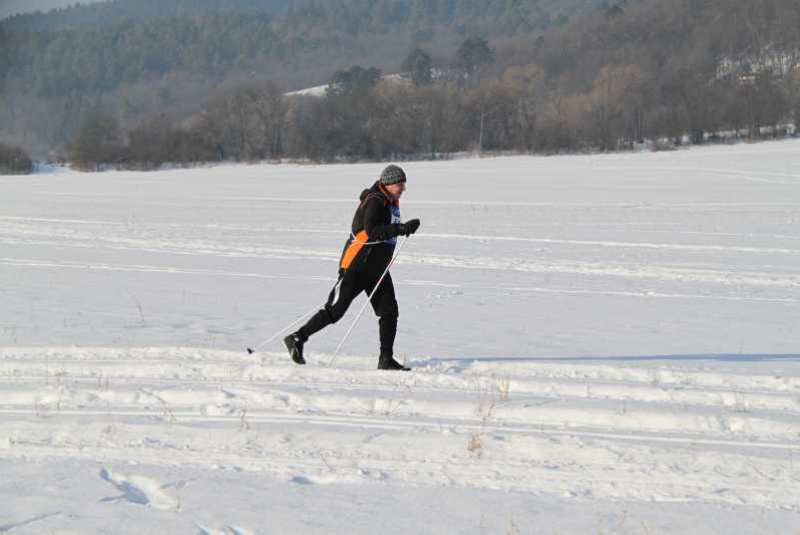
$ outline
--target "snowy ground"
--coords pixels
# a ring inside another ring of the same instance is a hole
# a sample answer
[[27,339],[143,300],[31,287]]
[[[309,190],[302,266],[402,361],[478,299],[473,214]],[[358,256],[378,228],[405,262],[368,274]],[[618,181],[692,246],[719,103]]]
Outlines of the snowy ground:
[[474,159],[406,165],[410,179],[402,213],[424,223],[392,269],[402,310],[396,355],[414,369],[408,373],[376,372],[377,326],[369,310],[332,366],[328,362],[362,302],[341,322],[310,340],[308,367],[292,366],[277,340],[252,357],[244,351],[316,307],[334,282],[336,263],[360,189],[370,184],[383,166],[231,166],[154,173],[52,174],[0,179],[0,533],[518,534],[800,533],[800,142],[788,142],[650,154],[540,158]]

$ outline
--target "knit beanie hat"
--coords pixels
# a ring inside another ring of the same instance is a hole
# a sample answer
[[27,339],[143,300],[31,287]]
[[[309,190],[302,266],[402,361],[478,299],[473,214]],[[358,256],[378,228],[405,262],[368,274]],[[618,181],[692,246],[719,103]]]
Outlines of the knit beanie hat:
[[389,165],[383,170],[381,174],[380,179],[381,184],[385,185],[389,185],[398,183],[402,182],[406,182],[406,176],[403,170],[399,167],[395,165]]

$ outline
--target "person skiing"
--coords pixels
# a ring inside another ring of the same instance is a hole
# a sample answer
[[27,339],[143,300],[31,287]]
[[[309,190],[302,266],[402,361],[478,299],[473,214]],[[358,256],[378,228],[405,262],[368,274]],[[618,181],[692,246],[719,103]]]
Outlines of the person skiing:
[[354,299],[362,292],[372,296],[371,303],[375,313],[379,318],[379,331],[380,349],[378,370],[410,370],[393,358],[393,348],[397,329],[398,309],[393,282],[388,271],[376,290],[379,280],[388,267],[392,259],[398,236],[409,236],[415,233],[421,224],[418,218],[403,223],[400,214],[399,201],[406,188],[406,176],[404,171],[396,165],[390,165],[382,171],[379,179],[369,188],[363,191],[351,225],[351,233],[344,246],[339,265],[339,280],[330,293],[325,306],[309,319],[303,327],[283,339],[293,361],[301,366],[306,363],[303,356],[304,345],[312,335],[341,319]]

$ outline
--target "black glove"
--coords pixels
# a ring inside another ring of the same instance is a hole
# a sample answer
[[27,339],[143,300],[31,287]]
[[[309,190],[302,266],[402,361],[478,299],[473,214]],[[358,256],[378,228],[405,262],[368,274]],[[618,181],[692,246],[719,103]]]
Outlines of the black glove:
[[418,229],[420,225],[420,219],[413,219],[401,224],[400,225],[399,231],[398,235],[404,235],[407,237],[415,233]]

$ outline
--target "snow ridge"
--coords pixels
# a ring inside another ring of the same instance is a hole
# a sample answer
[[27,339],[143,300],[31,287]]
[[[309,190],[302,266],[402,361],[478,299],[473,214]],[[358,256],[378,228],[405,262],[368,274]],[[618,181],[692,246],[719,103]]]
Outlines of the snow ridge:
[[[309,367],[295,367],[281,354],[265,354],[261,361],[243,353],[185,348],[108,349],[0,348],[0,413],[6,422],[0,435],[10,446],[0,450],[0,458],[73,459],[265,472],[285,481],[308,485],[387,482],[432,487],[443,485],[553,495],[639,501],[702,501],[800,510],[800,495],[793,457],[800,457],[800,376],[741,373],[732,366],[710,373],[703,370],[703,359],[715,357],[697,355],[697,366],[677,365],[666,356],[652,362],[628,358],[613,363],[574,359],[445,360],[411,359],[414,371],[404,374],[375,371],[369,358],[341,356],[335,369],[323,366],[330,356],[312,353]],[[177,510],[179,505],[158,482],[141,476],[125,475],[104,467],[100,476],[123,494],[113,499],[163,510]],[[799,359],[799,355],[751,355],[749,359]]]

